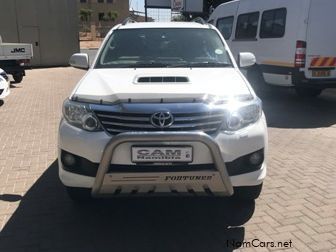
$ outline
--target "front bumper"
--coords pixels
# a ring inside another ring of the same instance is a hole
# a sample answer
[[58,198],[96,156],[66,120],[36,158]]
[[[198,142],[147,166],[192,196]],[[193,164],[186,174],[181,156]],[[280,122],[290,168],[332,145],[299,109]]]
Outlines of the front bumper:
[[[188,194],[192,193],[201,194],[209,194],[228,196],[233,193],[233,186],[251,186],[261,184],[266,174],[266,166],[265,161],[257,171],[239,175],[229,176],[225,162],[229,162],[245,155],[261,149],[267,150],[267,142],[266,125],[264,116],[260,121],[236,134],[229,135],[220,133],[215,136],[210,136],[200,132],[180,132],[126,133],[111,137],[104,132],[87,132],[74,127],[63,120],[60,125],[59,144],[59,172],[60,178],[64,185],[72,187],[81,187],[92,188],[92,196],[97,197],[124,193],[131,194],[165,194],[170,193]],[[139,144],[151,145],[159,143],[166,145],[185,145],[192,146],[194,151],[194,159],[191,165],[197,165],[214,164],[215,169],[207,169],[191,171],[133,172],[109,172],[110,165],[134,165],[131,161],[129,152],[132,145]],[[98,171],[95,177],[85,176],[67,171],[61,162],[61,154],[62,150],[85,158],[94,163],[99,163]]]
[[[139,192],[149,193],[154,192],[158,193],[175,192],[213,193],[228,196],[233,195],[233,189],[217,144],[213,140],[210,136],[200,132],[195,133],[189,132],[176,132],[172,133],[160,132],[144,133],[122,133],[112,138],[108,143],[105,148],[92,189],[92,196],[96,197],[104,194],[115,193],[118,191]],[[107,174],[114,153],[119,145],[130,142],[135,143],[140,143],[149,142],[154,143],[169,142],[194,142],[201,143],[208,147],[211,153],[214,164],[217,171],[187,172],[136,173],[129,173]]]

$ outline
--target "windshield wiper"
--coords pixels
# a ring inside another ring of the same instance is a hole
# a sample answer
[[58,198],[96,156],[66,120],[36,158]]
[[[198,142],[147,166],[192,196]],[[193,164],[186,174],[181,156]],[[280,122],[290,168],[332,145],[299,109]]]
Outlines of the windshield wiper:
[[233,65],[229,63],[213,62],[189,62],[187,63],[173,64],[168,67],[230,67]]

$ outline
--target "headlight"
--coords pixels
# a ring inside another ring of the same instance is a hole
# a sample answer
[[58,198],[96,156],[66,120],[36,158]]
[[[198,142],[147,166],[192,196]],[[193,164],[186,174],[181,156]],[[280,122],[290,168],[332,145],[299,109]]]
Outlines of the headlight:
[[101,130],[101,127],[97,119],[90,109],[88,105],[83,103],[75,102],[71,101],[67,99],[67,100],[64,101],[63,106],[63,115],[67,122],[72,125],[85,130],[90,131],[97,131]]
[[230,105],[229,103],[227,112],[228,110],[227,116],[222,128],[225,132],[230,133],[241,129],[248,126],[249,125],[254,123],[259,120],[262,114],[262,110],[261,101],[258,99],[247,104],[241,103],[237,103]]

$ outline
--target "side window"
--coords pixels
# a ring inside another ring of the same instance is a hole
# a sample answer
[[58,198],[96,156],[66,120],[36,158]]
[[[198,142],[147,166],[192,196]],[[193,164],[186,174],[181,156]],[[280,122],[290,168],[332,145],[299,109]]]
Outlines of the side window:
[[258,23],[259,19],[259,12],[254,12],[252,13],[242,14],[238,16],[236,31],[235,38],[238,39],[255,39],[257,34]]
[[222,34],[225,39],[227,40],[231,37],[233,24],[234,17],[232,16],[228,17],[226,17],[218,19],[217,22],[216,26]]
[[283,37],[285,33],[286,19],[287,12],[286,8],[282,8],[280,9],[276,9],[272,10],[264,11],[262,16],[260,34],[260,38],[278,38]]

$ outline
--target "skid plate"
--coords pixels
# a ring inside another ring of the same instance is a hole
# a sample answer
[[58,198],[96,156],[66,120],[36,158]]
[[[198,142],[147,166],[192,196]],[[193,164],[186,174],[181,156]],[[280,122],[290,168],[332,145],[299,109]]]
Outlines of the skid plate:
[[[145,194],[150,195],[178,193],[185,194],[205,194],[229,196],[233,194],[233,188],[229,177],[219,148],[215,141],[208,135],[202,132],[133,132],[129,133],[122,133],[112,138],[106,146],[98,169],[97,174],[92,190],[92,196],[96,197],[120,195],[128,195]],[[146,172],[136,173],[108,173],[108,169],[110,165],[115,149],[121,144],[127,142],[137,143],[156,142],[170,142],[173,146],[175,142],[199,142],[204,144],[209,148],[216,170],[214,171],[199,171],[177,172],[160,172],[150,173]]]

